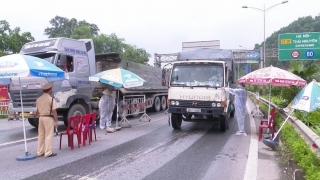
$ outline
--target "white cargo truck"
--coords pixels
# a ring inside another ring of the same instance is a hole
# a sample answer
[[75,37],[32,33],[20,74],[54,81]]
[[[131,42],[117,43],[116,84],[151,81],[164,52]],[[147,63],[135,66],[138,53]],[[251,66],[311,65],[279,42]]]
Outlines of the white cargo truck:
[[[222,87],[229,87],[234,82],[233,77],[233,68],[232,51],[228,50],[207,48],[199,49],[177,53],[175,60],[170,60],[167,65],[171,65],[171,70],[163,69],[163,85],[168,87],[168,111],[171,115],[171,124],[174,129],[180,129],[183,120],[196,122],[199,121],[219,121],[220,126],[220,130],[224,132],[228,127],[228,118],[234,116],[235,110],[233,106],[233,100],[234,96],[226,92]],[[169,79],[165,78],[168,73]]]

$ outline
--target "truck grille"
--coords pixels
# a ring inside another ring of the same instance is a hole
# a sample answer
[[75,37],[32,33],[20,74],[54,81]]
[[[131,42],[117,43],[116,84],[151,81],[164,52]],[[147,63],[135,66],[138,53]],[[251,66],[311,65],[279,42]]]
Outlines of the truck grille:
[[[42,90],[40,89],[36,89],[38,90],[23,90],[22,93],[23,106],[26,107],[36,107],[36,103],[35,103],[37,98],[42,95]],[[11,99],[13,102],[13,106],[14,108],[18,108],[21,107],[21,102],[20,91],[18,90],[11,90],[10,93]]]
[[[187,107],[202,108],[208,108],[212,107],[212,102],[210,101],[185,101],[185,100],[183,101],[179,100],[179,105],[175,105],[175,107]],[[174,101],[176,100],[171,100]]]

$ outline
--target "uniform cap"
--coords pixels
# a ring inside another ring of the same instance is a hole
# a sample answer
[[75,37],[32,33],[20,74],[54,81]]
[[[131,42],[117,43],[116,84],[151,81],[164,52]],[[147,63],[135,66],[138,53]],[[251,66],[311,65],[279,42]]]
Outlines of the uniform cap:
[[41,88],[44,90],[48,90],[52,88],[53,84],[51,83],[47,83]]
[[109,95],[113,93],[109,90],[109,89],[105,89],[102,93],[106,95]]

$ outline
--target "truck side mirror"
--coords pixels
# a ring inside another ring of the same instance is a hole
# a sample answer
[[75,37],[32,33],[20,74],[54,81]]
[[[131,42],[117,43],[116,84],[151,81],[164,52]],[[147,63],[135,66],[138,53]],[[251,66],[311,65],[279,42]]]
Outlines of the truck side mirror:
[[166,75],[166,70],[164,69],[162,69],[162,79],[165,79]]
[[233,80],[234,82],[233,73],[230,73],[228,79],[229,83],[230,81],[232,85],[234,83]]
[[228,82],[232,84],[233,84],[234,78],[233,70],[232,72],[229,68],[227,71],[228,77]]
[[162,80],[162,86],[166,86],[167,85],[166,80]]

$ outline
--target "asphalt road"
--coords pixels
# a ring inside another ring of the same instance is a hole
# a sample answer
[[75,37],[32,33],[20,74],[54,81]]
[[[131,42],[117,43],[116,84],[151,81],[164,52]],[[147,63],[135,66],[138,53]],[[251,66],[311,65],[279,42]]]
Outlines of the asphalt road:
[[[9,169],[22,162],[15,162],[6,166],[10,172],[4,171],[0,177],[2,179],[59,179],[128,179],[132,180],[137,179],[153,180],[162,179],[189,180],[206,179],[210,180],[219,179],[227,180],[230,179],[235,180],[244,178],[248,155],[250,140],[250,124],[246,123],[246,131],[249,136],[234,136],[237,129],[236,120],[231,118],[229,122],[230,129],[225,132],[220,132],[218,123],[204,122],[183,122],[181,130],[175,130],[167,124],[168,117],[162,112],[156,113],[149,114],[152,118],[151,122],[141,122],[137,119],[129,119],[132,124],[132,128],[125,128],[117,132],[105,135],[104,131],[99,129],[97,131],[98,141],[94,141],[90,146],[79,148],[75,146],[75,150],[71,151],[66,145],[66,139],[61,151],[56,148],[53,150],[58,152],[58,156],[50,158],[37,158],[33,160],[25,162],[18,174],[14,174],[15,171]],[[3,130],[0,130],[1,136],[0,146],[1,154],[16,148],[14,146],[21,147],[24,142],[19,140],[23,139],[22,127],[14,127]],[[32,139],[36,134],[36,130],[30,126],[26,126],[26,130],[27,138],[31,138],[29,145],[33,148],[31,152],[35,153],[36,143],[36,139]],[[53,146],[58,146],[58,142],[56,139]],[[63,125],[60,125],[59,129],[64,129]],[[0,165],[0,168],[5,167]]]

